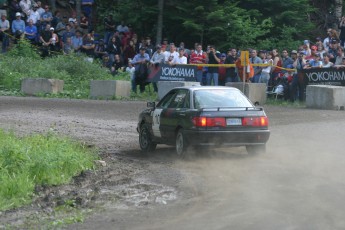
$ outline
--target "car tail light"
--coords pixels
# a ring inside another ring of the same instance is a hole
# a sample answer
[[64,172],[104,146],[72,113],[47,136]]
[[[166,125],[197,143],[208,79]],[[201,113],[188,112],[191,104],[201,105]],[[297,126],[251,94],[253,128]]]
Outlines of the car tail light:
[[225,118],[221,117],[194,117],[192,120],[194,124],[194,126],[199,127],[224,127],[226,126],[226,122]]
[[268,126],[268,119],[265,115],[265,117],[246,117],[242,118],[242,125],[245,126],[250,126],[261,127]]

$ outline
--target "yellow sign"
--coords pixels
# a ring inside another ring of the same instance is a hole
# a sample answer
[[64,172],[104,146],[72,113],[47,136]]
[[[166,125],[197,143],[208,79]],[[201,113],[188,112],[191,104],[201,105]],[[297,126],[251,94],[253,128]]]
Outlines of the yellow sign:
[[249,62],[249,51],[241,51],[241,55],[240,57],[241,63],[243,66],[247,66],[249,64],[248,60]]

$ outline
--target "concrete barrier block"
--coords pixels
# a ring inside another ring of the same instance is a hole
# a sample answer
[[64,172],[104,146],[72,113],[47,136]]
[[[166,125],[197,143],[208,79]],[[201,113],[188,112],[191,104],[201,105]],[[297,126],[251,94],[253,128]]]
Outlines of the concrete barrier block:
[[128,97],[130,96],[131,84],[129,81],[113,80],[92,80],[90,84],[90,97],[94,99],[100,98],[107,99],[113,98],[116,97]]
[[243,82],[229,82],[225,84],[227,85],[225,86],[233,87],[238,89],[248,97],[250,101],[254,104],[262,105],[266,103],[267,97],[267,93],[266,95],[267,88],[265,83],[245,83],[244,90],[243,92]]
[[39,78],[27,78],[22,80],[21,89],[22,92],[27,95],[35,95],[41,93],[58,93],[63,91],[64,81],[62,80],[53,79]]
[[175,81],[159,81],[157,82],[158,92],[158,96],[159,100],[163,98],[170,90],[176,87],[191,86],[200,86],[200,83],[198,82],[193,82]]
[[344,110],[345,104],[345,87],[340,86],[324,85],[308,85],[306,88],[306,106],[310,108],[324,109],[331,110]]

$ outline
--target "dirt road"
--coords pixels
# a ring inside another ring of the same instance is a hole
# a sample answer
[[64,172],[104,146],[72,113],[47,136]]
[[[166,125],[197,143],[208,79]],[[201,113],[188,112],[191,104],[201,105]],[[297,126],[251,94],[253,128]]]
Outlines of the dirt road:
[[[343,178],[345,174],[345,111],[324,111],[299,108],[265,107],[266,111],[270,118],[271,137],[267,147],[267,154],[251,156],[246,153],[244,148],[226,148],[197,155],[194,159],[187,161],[177,159],[172,148],[160,145],[155,153],[146,156],[141,154],[138,145],[138,135],[135,130],[138,113],[145,107],[146,102],[98,101],[0,97],[0,129],[13,130],[19,135],[38,132],[54,132],[72,137],[100,148],[102,157],[108,165],[95,172],[87,172],[68,185],[57,188],[43,188],[34,204],[18,210],[0,213],[0,229],[10,223],[15,226],[44,226],[54,214],[54,207],[65,200],[72,199],[78,200],[78,208],[93,210],[86,217],[84,222],[67,226],[68,229],[345,229],[345,184]],[[34,215],[37,221],[30,221]]]

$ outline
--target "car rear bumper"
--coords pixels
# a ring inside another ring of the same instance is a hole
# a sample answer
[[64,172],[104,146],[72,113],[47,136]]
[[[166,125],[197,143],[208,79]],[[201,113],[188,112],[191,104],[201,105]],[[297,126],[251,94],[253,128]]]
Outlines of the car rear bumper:
[[270,135],[270,130],[241,131],[202,131],[186,130],[185,132],[188,143],[192,145],[207,145],[211,146],[222,145],[236,146],[251,145],[265,144],[268,140]]

